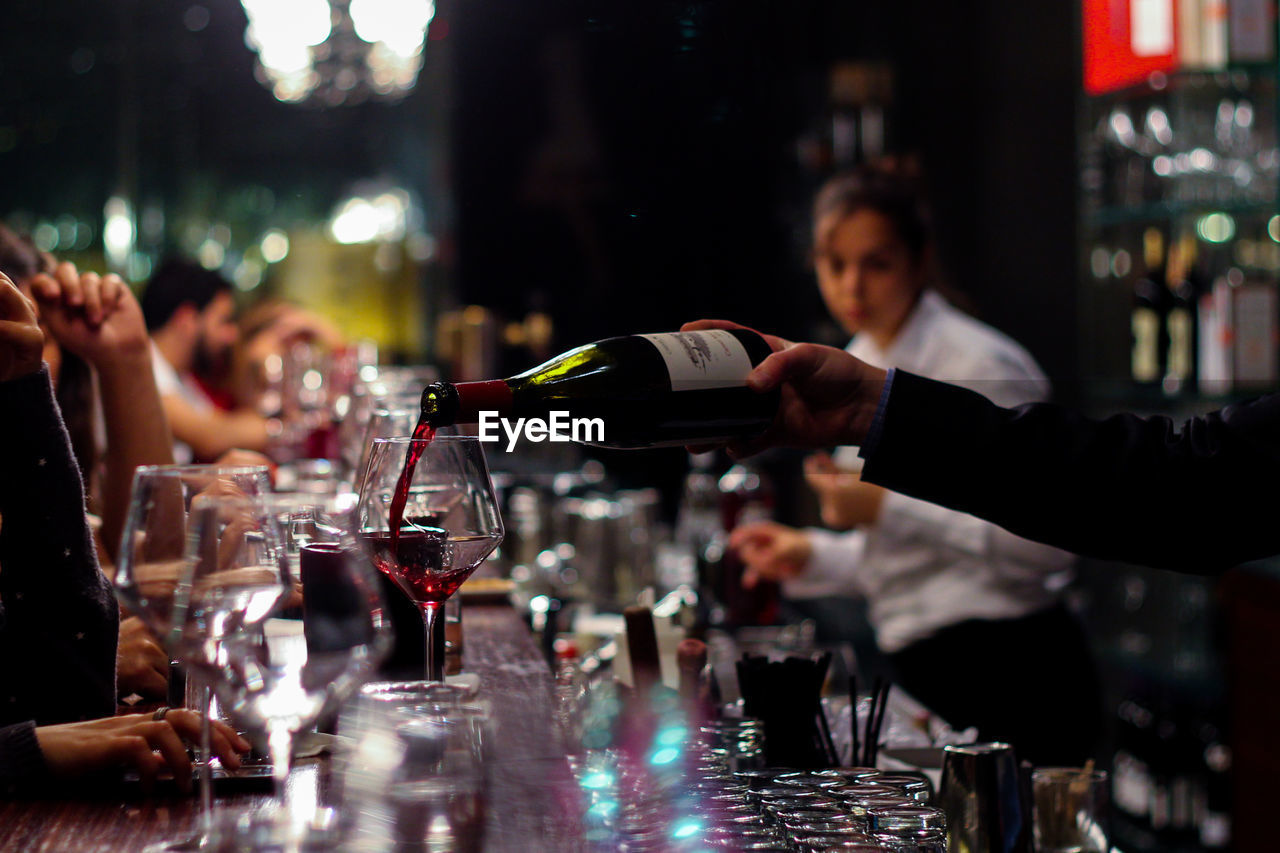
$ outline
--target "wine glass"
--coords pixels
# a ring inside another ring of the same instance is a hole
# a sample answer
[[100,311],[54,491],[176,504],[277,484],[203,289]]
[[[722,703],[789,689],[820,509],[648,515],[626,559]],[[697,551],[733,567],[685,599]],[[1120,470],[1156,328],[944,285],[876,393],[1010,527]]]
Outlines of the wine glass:
[[113,580],[120,601],[160,639],[170,657],[170,705],[194,705],[203,712],[199,761],[201,829],[192,837],[156,844],[155,850],[200,850],[208,841],[212,825],[212,767],[210,759],[210,726],[211,698],[207,687],[193,671],[185,696],[176,689],[182,681],[177,677],[180,657],[173,621],[174,595],[191,554],[188,550],[188,525],[193,500],[202,495],[218,493],[252,496],[270,492],[270,481],[266,466],[166,465],[138,467],[134,477],[129,510]]
[[[419,407],[395,406],[397,407],[376,407],[369,415],[365,428],[358,461],[353,469],[355,486],[358,488],[368,467],[368,463],[372,450],[374,440],[380,438],[407,437],[413,434],[421,413]],[[459,434],[456,426],[447,426],[436,428],[436,436]]]
[[251,496],[218,494],[202,496],[193,501],[189,536],[196,559],[191,560],[175,595],[174,630],[186,660],[209,680],[222,710],[240,727],[265,735],[271,758],[277,807],[252,820],[238,820],[226,835],[255,848],[282,846],[290,849],[314,840],[316,812],[288,809],[286,794],[294,737],[305,727],[333,711],[373,672],[390,645],[376,573],[353,533],[355,495],[291,495]]
[[374,439],[360,494],[359,509],[360,536],[368,543],[375,565],[418,605],[424,621],[427,681],[444,681],[444,645],[435,631],[444,603],[503,539],[503,525],[481,445],[476,437],[449,435],[432,439],[392,438]]

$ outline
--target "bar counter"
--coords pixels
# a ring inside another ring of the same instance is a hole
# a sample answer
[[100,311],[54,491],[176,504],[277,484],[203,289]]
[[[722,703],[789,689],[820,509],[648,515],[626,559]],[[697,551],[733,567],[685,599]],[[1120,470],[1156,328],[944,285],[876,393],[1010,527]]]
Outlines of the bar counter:
[[[490,770],[484,850],[497,852],[542,850],[573,851],[586,849],[580,818],[578,795],[552,723],[552,677],[528,630],[513,607],[468,604],[465,608],[464,670],[480,676],[480,697],[491,703],[495,726],[495,760]],[[192,832],[198,823],[198,798],[192,797],[112,798],[103,793],[95,798],[28,799],[0,802],[0,851],[40,851],[44,853],[112,853],[133,850]],[[327,760],[303,760],[295,767],[290,784],[324,787],[327,780]],[[261,809],[271,801],[267,793],[217,796],[215,807],[245,813]]]

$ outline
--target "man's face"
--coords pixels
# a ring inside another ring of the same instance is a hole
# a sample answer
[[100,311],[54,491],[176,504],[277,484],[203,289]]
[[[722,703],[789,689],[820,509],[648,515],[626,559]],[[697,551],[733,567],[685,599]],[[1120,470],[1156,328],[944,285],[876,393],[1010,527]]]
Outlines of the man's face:
[[232,295],[225,291],[219,293],[198,315],[197,343],[195,355],[197,372],[208,374],[217,374],[226,368],[230,360],[231,350],[238,339],[238,327],[234,320],[235,307]]

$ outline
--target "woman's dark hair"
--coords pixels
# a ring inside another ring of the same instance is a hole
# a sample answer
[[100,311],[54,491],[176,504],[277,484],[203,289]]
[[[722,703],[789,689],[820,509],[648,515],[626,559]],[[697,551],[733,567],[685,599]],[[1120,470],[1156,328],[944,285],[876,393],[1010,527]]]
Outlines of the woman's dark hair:
[[[96,458],[93,419],[93,393],[92,376],[88,364],[65,348],[61,348],[61,363],[55,395],[70,437],[74,454],[80,467],[82,478],[88,490]],[[40,251],[29,237],[0,224],[0,270],[16,284],[21,285],[39,272],[52,272],[55,262],[53,257]]]
[[816,235],[825,222],[834,217],[842,219],[859,210],[868,209],[879,213],[888,219],[915,259],[922,260],[931,241],[931,218],[917,180],[902,173],[864,166],[831,178],[820,188],[813,205],[813,225]]

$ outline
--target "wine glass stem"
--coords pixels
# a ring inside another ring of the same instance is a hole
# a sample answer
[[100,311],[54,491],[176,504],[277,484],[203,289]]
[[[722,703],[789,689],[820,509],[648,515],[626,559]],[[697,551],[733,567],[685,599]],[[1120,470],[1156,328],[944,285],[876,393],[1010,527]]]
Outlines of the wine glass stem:
[[200,739],[198,761],[198,771],[200,775],[200,818],[202,831],[207,835],[213,830],[213,785],[211,761],[212,757],[211,744],[211,717],[214,711],[212,691],[210,686],[203,676],[188,675],[188,679],[196,682],[193,686],[196,699],[195,707],[199,707],[201,714]]
[[287,782],[291,767],[293,731],[286,725],[275,724],[268,731],[268,748],[272,759],[273,782],[275,800],[280,814],[285,814],[287,806]]
[[443,605],[438,602],[421,602],[420,607],[424,626],[425,644],[425,680],[429,682],[443,682],[445,678],[445,660],[444,623],[442,616]]

